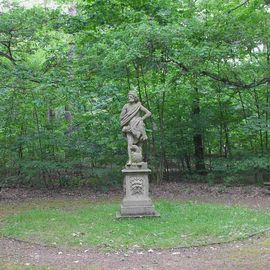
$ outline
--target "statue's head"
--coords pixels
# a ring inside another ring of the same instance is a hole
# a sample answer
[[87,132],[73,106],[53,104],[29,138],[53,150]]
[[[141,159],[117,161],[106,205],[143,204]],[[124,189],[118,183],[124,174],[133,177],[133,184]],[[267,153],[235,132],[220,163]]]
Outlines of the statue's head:
[[129,102],[133,103],[134,102],[138,102],[139,100],[138,96],[137,95],[136,91],[132,90],[133,91],[129,91],[128,96],[128,98]]

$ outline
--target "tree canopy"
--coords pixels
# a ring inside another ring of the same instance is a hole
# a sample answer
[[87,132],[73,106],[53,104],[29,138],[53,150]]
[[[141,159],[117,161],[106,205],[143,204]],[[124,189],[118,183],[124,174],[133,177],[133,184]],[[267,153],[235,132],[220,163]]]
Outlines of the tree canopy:
[[53,1],[56,7],[50,8],[47,0],[41,5],[27,6],[10,1],[2,1],[0,8],[0,161],[1,185],[17,184],[55,186],[102,183],[109,186],[122,180],[116,172],[126,161],[126,148],[119,123],[119,115],[129,90],[136,86],[141,103],[152,112],[152,117],[146,124],[149,139],[145,152],[145,158],[153,169],[152,180],[156,182],[185,179],[206,180],[210,182],[240,183],[261,182],[270,176],[270,141],[270,2],[263,0],[155,0],[111,0],[65,1]]

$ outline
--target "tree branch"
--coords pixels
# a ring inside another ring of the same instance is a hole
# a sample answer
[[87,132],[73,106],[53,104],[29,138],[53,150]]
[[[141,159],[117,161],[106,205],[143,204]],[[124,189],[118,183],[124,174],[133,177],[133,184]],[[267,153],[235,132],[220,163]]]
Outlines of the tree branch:
[[249,0],[247,0],[245,1],[234,8],[228,11],[229,14],[239,8],[243,6],[249,2]]
[[9,31],[10,39],[6,41],[1,41],[0,43],[7,48],[8,52],[9,53],[0,52],[0,56],[4,57],[8,59],[14,64],[16,64],[15,61],[16,61],[14,57],[13,56],[11,49],[11,39],[13,38],[12,31],[14,30],[11,30]]
[[4,57],[9,60],[13,62],[14,63],[15,63],[15,59],[12,57],[13,56],[0,51],[0,56]]
[[240,80],[232,80],[228,78],[224,77],[221,76],[215,73],[205,70],[200,71],[198,72],[194,71],[189,67],[182,63],[174,59],[168,59],[164,61],[176,64],[178,67],[184,71],[184,73],[190,73],[197,74],[208,77],[216,81],[218,81],[224,83],[225,85],[229,85],[233,86],[237,88],[249,89],[268,83],[270,83],[270,77],[265,77],[251,83],[246,83]]

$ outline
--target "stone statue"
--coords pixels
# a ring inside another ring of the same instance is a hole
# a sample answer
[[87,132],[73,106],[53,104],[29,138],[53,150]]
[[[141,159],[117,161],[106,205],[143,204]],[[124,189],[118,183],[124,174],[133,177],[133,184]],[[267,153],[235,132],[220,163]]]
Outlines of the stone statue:
[[128,94],[128,103],[125,104],[120,115],[120,119],[122,131],[127,139],[128,145],[128,161],[125,167],[122,171],[124,175],[124,189],[125,195],[122,201],[120,211],[116,213],[116,217],[119,218],[144,217],[144,216],[151,217],[157,217],[161,215],[156,211],[149,194],[149,181],[148,176],[151,172],[146,162],[143,162],[142,149],[143,143],[147,140],[147,136],[145,130],[144,120],[152,115],[150,111],[149,111],[140,103],[135,91],[130,91]]
[[[122,131],[127,138],[128,146],[128,160],[127,165],[129,166],[132,164],[138,164],[143,162],[142,149],[143,142],[147,141],[147,136],[145,130],[145,126],[143,121],[147,118],[151,116],[151,112],[144,107],[140,102],[135,91],[130,91],[128,94],[128,103],[124,105],[124,106],[120,115],[120,119]],[[144,113],[143,117],[140,113]]]

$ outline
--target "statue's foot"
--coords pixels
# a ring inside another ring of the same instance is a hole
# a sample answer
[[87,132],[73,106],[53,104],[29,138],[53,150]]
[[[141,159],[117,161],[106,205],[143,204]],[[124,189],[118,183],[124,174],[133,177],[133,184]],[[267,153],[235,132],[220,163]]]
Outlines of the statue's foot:
[[126,165],[129,166],[133,165],[132,164],[131,160],[130,162],[129,160]]

